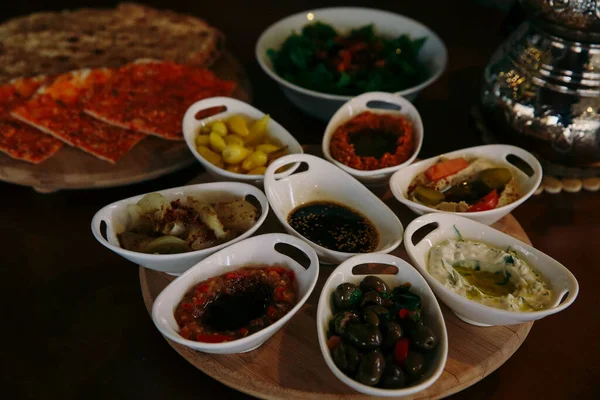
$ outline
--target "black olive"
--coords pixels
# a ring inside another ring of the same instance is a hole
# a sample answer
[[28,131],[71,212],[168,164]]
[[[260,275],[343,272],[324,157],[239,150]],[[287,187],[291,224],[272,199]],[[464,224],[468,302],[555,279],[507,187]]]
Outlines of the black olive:
[[361,308],[369,305],[381,305],[383,301],[383,300],[379,293],[374,291],[370,291],[372,292],[365,293],[360,302],[360,306]]
[[387,364],[380,382],[380,386],[384,388],[395,389],[399,389],[405,386],[406,382],[405,374],[401,367],[391,363]]
[[350,374],[355,374],[358,369],[361,358],[360,352],[353,346],[349,344],[344,344],[346,352],[346,356],[348,361],[348,368]]
[[361,361],[356,376],[356,380],[359,382],[369,386],[374,386],[378,384],[383,374],[385,367],[385,362],[383,354],[380,351],[376,350],[365,355]]
[[407,317],[400,319],[399,319],[402,329],[405,334],[405,335],[412,336],[412,333],[415,331],[418,326],[422,324],[422,322],[420,321],[415,321],[412,317],[408,316]]
[[378,317],[380,321],[380,322],[389,320],[391,315],[390,311],[384,307],[379,305],[373,305],[363,308],[362,311],[363,313],[367,311],[369,311],[375,313]]
[[363,321],[368,324],[378,326],[380,322],[378,317],[377,314],[370,310],[365,310],[363,313]]
[[346,332],[346,337],[351,344],[362,350],[374,349],[380,346],[382,341],[382,335],[377,326],[366,324],[352,324],[347,327]]
[[344,372],[348,371],[348,362],[346,357],[346,353],[342,342],[340,342],[337,346],[333,348],[331,352],[332,358],[335,364],[338,368]]
[[388,285],[381,279],[375,276],[366,276],[360,284],[360,288],[363,292],[374,291],[381,293],[388,293],[389,289]]
[[404,363],[404,367],[407,373],[412,377],[418,377],[424,372],[425,366],[425,358],[421,353],[414,351],[409,350],[406,359]]
[[382,332],[384,332],[384,340],[382,346],[384,350],[390,351],[394,349],[398,339],[403,336],[403,332],[401,326],[396,322],[391,321],[386,324],[386,329]]
[[347,326],[354,323],[359,323],[361,322],[357,314],[353,312],[343,311],[336,314],[333,318],[333,330],[337,335],[344,336],[346,332]]
[[425,351],[429,351],[433,349],[437,344],[437,337],[431,329],[425,325],[417,325],[412,334],[412,343],[417,349]]
[[353,346],[339,342],[341,343],[332,350],[332,357],[336,366],[345,373],[349,375],[355,374],[358,368],[360,361],[360,353]]
[[350,310],[358,305],[362,297],[362,293],[360,289],[355,285],[351,283],[341,283],[335,290],[333,294],[333,300],[336,307],[340,310]]

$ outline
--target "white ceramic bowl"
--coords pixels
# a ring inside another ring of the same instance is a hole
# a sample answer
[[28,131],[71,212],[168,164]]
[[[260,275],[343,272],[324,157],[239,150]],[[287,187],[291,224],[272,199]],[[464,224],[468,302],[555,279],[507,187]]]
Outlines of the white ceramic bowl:
[[[322,150],[325,158],[351,175],[364,184],[378,184],[387,183],[392,174],[410,164],[415,160],[421,148],[423,141],[423,124],[419,112],[408,100],[393,94],[381,92],[370,92],[358,96],[345,103],[334,115],[328,124],[322,142]],[[413,152],[410,158],[403,163],[395,166],[369,171],[365,171],[352,168],[338,161],[331,155],[330,144],[332,136],[339,126],[361,113],[366,111],[370,111],[377,114],[401,115],[413,123]]]
[[[444,302],[457,316],[466,322],[474,325],[485,326],[518,324],[539,319],[558,312],[570,306],[578,295],[579,287],[577,280],[570,271],[554,259],[534,248],[512,237],[485,225],[453,214],[436,213],[422,216],[416,219],[406,228],[404,241],[405,247],[412,262],[427,281],[440,300]],[[510,247],[534,269],[538,271],[549,283],[552,291],[553,299],[553,307],[544,310],[529,312],[515,312],[493,308],[468,299],[448,289],[429,274],[427,265],[430,249],[439,243],[449,239],[457,239],[456,229],[460,232],[463,238],[471,240],[481,241],[500,248],[506,248]],[[428,234],[417,244],[413,244],[413,236],[419,229],[432,224],[438,224],[437,228]]]
[[[131,261],[147,268],[176,275],[180,274],[201,260],[217,251],[251,236],[262,224],[266,218],[269,209],[268,202],[262,191],[252,185],[236,182],[219,182],[186,186],[158,191],[156,191],[171,200],[193,196],[211,201],[221,201],[238,199],[254,196],[260,204],[260,215],[253,227],[238,237],[219,245],[202,250],[176,254],[148,254],[127,250],[120,247],[117,234],[123,232],[127,228],[128,214],[126,209],[127,205],[137,203],[145,194],[118,201],[104,207],[95,214],[92,220],[91,229],[96,239],[103,245],[114,252]],[[101,226],[103,221],[106,225],[106,238],[102,235]]]
[[[265,173],[265,192],[273,211],[287,232],[308,242],[316,251],[321,261],[327,263],[338,264],[356,254],[336,251],[328,249],[310,241],[301,235],[287,223],[287,218],[292,210],[303,204],[315,201],[334,201],[348,206],[360,212],[370,220],[379,233],[379,243],[374,253],[390,253],[402,242],[403,227],[400,221],[390,208],[358,181],[334,165],[320,158],[305,154],[294,154],[285,156],[274,161]],[[308,170],[281,178],[274,177],[274,172],[282,166],[303,162],[308,165]]]
[[[225,354],[242,353],[256,349],[277,332],[284,324],[288,322],[307,300],[313,289],[318,278],[319,268],[319,262],[317,256],[311,247],[302,241],[289,235],[277,233],[273,233],[254,237],[235,244],[214,254],[197,264],[171,283],[162,291],[153,304],[152,313],[152,318],[156,326],[163,335],[173,341],[198,351],[209,353]],[[188,340],[178,335],[179,328],[174,316],[174,311],[188,290],[198,283],[210,278],[235,270],[248,265],[273,265],[282,264],[295,272],[298,286],[298,302],[294,308],[282,318],[273,324],[259,331],[244,338],[224,343],[205,343]],[[294,247],[306,255],[311,262],[306,269],[295,260],[275,249],[276,245],[281,243],[286,244]]]
[[[530,153],[518,147],[507,145],[484,145],[455,151],[417,162],[393,174],[390,180],[390,188],[396,199],[405,205],[418,215],[440,211],[408,199],[408,188],[415,177],[437,162],[440,157],[454,158],[458,157],[473,158],[477,157],[484,158],[510,169],[515,177],[521,195],[519,199],[507,205],[490,210],[477,212],[457,212],[452,214],[461,215],[470,219],[489,225],[499,220],[525,201],[533,194],[540,184],[542,177],[542,168],[538,160]],[[510,156],[516,156],[530,166],[534,174],[530,176],[506,160]]]
[[431,77],[421,84],[395,93],[405,97],[410,101],[414,100],[420,91],[438,79],[446,67],[447,61],[447,50],[440,38],[431,30],[417,21],[404,16],[385,11],[367,8],[345,7],[334,7],[304,11],[285,18],[273,24],[263,32],[257,42],[255,51],[258,62],[264,71],[279,84],[287,98],[296,106],[303,111],[315,117],[325,121],[329,119],[339,107],[349,100],[352,96],[337,95],[324,93],[306,89],[285,80],[276,73],[266,51],[270,49],[278,50],[286,39],[294,32],[300,32],[305,25],[318,21],[330,24],[340,32],[346,32],[365,25],[374,24],[376,33],[384,36],[396,37],[406,33],[413,38],[426,36],[428,39],[419,53],[419,57],[429,69]]
[[[363,254],[348,259],[333,271],[324,285],[319,300],[317,312],[317,330],[320,348],[328,366],[339,379],[352,388],[362,393],[375,396],[405,396],[419,392],[429,387],[439,378],[445,367],[448,350],[448,341],[445,323],[440,307],[430,287],[417,270],[405,261],[397,257],[386,254]],[[335,365],[327,345],[327,333],[329,322],[333,316],[331,300],[332,295],[338,285],[345,282],[359,284],[365,275],[353,275],[353,268],[358,265],[372,263],[392,265],[398,268],[396,275],[382,274],[377,276],[393,288],[409,281],[412,285],[411,291],[421,297],[425,321],[438,337],[439,342],[434,351],[432,360],[419,384],[400,389],[386,389],[371,387],[360,383],[347,376]]]
[[[232,98],[224,97],[214,97],[198,101],[190,106],[184,115],[183,124],[183,132],[186,143],[190,150],[211,176],[220,181],[240,181],[255,184],[261,184],[264,178],[264,175],[251,175],[231,172],[213,165],[201,156],[196,149],[195,143],[195,139],[201,127],[210,124],[213,120],[227,119],[230,115],[240,114],[245,115],[255,120],[262,118],[266,114],[247,103]],[[296,139],[282,126],[271,118],[267,127],[267,131],[269,136],[282,145],[287,145],[289,154],[299,153],[303,153],[303,149]],[[225,106],[226,110],[222,112],[206,118],[197,119],[196,114],[201,111],[220,106]],[[291,168],[286,171],[279,175],[284,176],[293,172],[294,168]]]

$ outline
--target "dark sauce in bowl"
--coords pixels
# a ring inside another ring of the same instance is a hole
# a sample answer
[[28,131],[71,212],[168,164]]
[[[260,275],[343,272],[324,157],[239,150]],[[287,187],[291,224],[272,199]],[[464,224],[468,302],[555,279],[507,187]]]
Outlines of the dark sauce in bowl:
[[315,201],[297,207],[288,215],[288,222],[293,229],[309,240],[325,248],[336,251],[350,253],[366,253],[374,251],[379,243],[379,234],[373,224],[363,215],[359,212],[339,203],[327,201]]

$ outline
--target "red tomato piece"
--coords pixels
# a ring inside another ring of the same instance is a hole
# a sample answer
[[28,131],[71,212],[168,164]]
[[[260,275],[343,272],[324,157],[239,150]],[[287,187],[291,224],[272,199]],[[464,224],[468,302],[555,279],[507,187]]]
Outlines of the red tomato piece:
[[494,190],[477,203],[470,207],[466,212],[476,212],[485,211],[493,209],[497,207],[499,201],[499,197],[497,192],[498,191]]
[[410,341],[407,337],[402,337],[397,340],[394,352],[394,359],[397,365],[403,365],[407,357],[409,346]]
[[200,342],[211,343],[220,343],[230,341],[234,338],[232,337],[227,335],[217,334],[199,334],[197,335],[196,336],[196,340]]
[[406,318],[410,313],[408,309],[400,309],[398,313],[399,317],[402,319]]
[[335,336],[332,336],[328,339],[327,344],[328,349],[332,350],[336,347],[341,343],[341,339],[339,336],[333,335]]

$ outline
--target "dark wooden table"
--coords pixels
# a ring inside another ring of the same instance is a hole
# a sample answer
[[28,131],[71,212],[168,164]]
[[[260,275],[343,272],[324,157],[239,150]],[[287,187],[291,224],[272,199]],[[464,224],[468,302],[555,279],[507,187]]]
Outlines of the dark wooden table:
[[[154,327],[144,307],[138,281],[138,268],[98,244],[91,235],[89,225],[94,212],[107,203],[137,194],[184,184],[201,172],[200,166],[194,167],[148,183],[114,189],[38,194],[29,188],[0,183],[0,228],[3,312],[2,388],[9,398],[136,398],[155,399],[242,398],[247,397],[202,374],[174,352]],[[536,323],[521,348],[502,367],[479,383],[454,396],[458,398],[600,398],[600,349],[599,345],[600,327],[596,296],[600,281],[600,194],[580,193],[554,195],[544,194],[529,200],[514,212],[535,246],[565,264],[577,277],[581,286],[580,296],[569,310]],[[470,120],[469,111],[477,96],[479,76],[490,55],[501,41],[506,15],[497,9],[484,7],[467,0],[443,1],[371,1],[369,6],[405,14],[430,26],[442,37],[449,49],[449,65],[443,77],[424,92],[415,103],[422,115],[426,131],[422,157],[480,143],[479,136]],[[273,82],[262,73],[254,59],[254,43],[261,31],[273,22],[289,14],[330,3],[340,5],[361,5],[365,2],[349,1],[344,3],[317,1],[292,2],[232,1],[210,2],[172,0],[151,2],[160,7],[168,7],[202,17],[221,29],[228,36],[228,47],[244,64],[254,86],[254,105],[269,112],[304,143],[319,143],[325,125],[304,115],[292,107]],[[114,2],[43,1],[7,2],[0,4],[0,19],[39,10],[79,6],[110,5]]]

